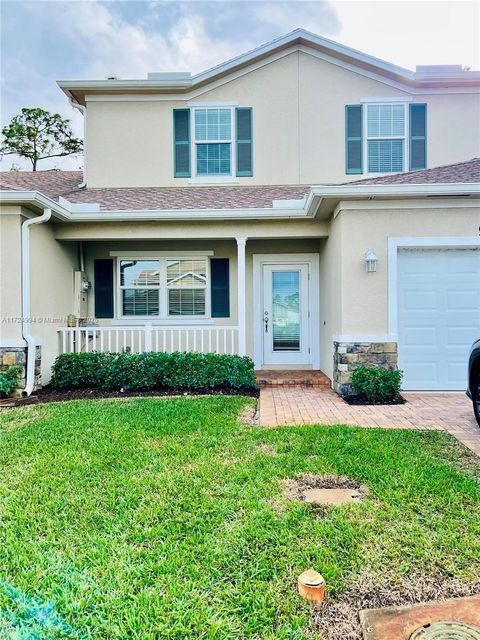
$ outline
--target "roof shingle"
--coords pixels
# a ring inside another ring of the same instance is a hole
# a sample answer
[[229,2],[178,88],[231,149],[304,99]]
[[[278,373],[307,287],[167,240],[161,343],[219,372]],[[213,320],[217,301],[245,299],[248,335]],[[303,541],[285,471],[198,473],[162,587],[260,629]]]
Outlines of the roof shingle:
[[[300,200],[306,196],[310,189],[309,185],[204,186],[108,188],[79,188],[83,178],[82,173],[77,171],[39,171],[37,172],[0,172],[0,190],[37,191],[57,201],[60,196],[73,203],[99,203],[101,211],[176,210],[209,209],[244,209],[273,208],[273,200]],[[480,183],[480,157],[468,161],[420,171],[397,174],[348,182],[342,185],[401,185],[447,183]]]
[[41,172],[1,172],[0,189],[38,191],[55,200],[60,196],[74,203],[98,203],[101,210],[163,210],[273,208],[273,200],[302,200],[311,188],[307,185],[247,186],[209,186],[110,188],[79,188],[82,178],[81,172],[45,171]]
[[468,161],[422,170],[364,179],[346,183],[352,185],[370,184],[374,185],[414,184],[455,183],[476,183],[480,182],[480,158],[475,158]]

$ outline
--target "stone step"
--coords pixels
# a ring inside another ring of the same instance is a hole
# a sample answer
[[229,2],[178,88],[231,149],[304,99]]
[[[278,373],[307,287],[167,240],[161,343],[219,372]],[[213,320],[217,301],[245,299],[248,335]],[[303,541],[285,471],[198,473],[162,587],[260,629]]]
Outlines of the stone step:
[[256,373],[256,379],[258,387],[283,386],[310,386],[331,388],[331,381],[324,373],[318,370],[258,370]]

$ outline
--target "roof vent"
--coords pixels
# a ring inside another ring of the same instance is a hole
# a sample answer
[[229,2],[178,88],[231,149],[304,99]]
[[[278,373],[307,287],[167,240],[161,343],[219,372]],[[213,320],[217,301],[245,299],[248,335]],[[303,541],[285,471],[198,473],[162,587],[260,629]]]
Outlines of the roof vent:
[[150,72],[146,74],[148,80],[160,80],[164,81],[183,80],[188,80],[192,77],[190,72]]

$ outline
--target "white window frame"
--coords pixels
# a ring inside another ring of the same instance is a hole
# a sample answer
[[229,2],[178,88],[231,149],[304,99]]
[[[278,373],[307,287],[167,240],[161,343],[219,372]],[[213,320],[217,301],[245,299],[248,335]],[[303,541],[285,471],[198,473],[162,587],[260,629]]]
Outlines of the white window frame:
[[[213,252],[207,252],[200,254],[185,254],[179,255],[179,252],[166,253],[160,252],[153,255],[151,251],[144,254],[132,255],[130,251],[116,257],[116,312],[115,316],[117,320],[127,320],[131,322],[142,321],[171,324],[184,324],[189,321],[211,320],[211,305],[210,286],[211,280],[209,255]],[[168,304],[167,269],[168,260],[206,260],[205,307],[205,315],[169,315]],[[129,287],[121,284],[120,273],[120,265],[122,260],[155,260],[159,262],[159,315],[123,315],[122,290],[132,288],[158,288],[154,286]]]
[[[235,146],[236,134],[235,107],[231,103],[225,104],[220,103],[216,104],[204,103],[200,103],[194,106],[190,106],[191,130],[192,128],[191,143],[192,177],[189,182],[202,183],[225,183],[240,182],[236,176],[236,159]],[[207,109],[225,109],[230,111],[231,125],[231,135],[230,139],[209,141],[202,140],[197,142],[196,135],[195,115],[197,110],[204,110]],[[198,175],[197,168],[197,159],[196,148],[197,144],[230,144],[230,173],[226,174]]]
[[[368,102],[362,102],[363,106],[362,112],[362,126],[364,134],[363,139],[363,147],[362,151],[363,159],[364,174],[369,176],[376,177],[386,176],[409,171],[409,103],[404,101],[400,103],[398,100],[392,99],[388,100],[378,99],[376,101]],[[391,136],[383,138],[377,137],[369,137],[367,124],[368,122],[368,117],[367,113],[370,106],[397,106],[401,103],[404,109],[404,136]],[[388,140],[403,140],[403,168],[401,172],[370,172],[368,168],[368,142],[371,140],[375,141]]]

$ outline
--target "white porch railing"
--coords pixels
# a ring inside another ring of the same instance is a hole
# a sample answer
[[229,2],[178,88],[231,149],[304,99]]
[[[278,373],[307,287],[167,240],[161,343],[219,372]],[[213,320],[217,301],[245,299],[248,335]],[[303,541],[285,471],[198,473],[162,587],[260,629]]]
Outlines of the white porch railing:
[[103,352],[127,352],[138,353],[147,351],[168,352],[182,351],[205,353],[238,354],[238,326],[161,326],[143,325],[141,326],[80,327],[68,328],[64,327],[57,329],[60,335],[61,353],[74,353],[98,351]]

